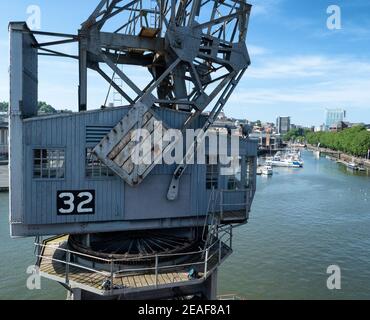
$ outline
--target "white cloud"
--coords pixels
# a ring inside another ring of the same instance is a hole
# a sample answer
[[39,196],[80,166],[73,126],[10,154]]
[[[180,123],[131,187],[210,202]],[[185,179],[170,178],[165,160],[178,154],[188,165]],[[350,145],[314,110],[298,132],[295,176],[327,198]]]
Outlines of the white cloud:
[[268,11],[266,6],[260,5],[254,5],[253,8],[252,15],[262,15],[260,14],[264,15],[267,14]]
[[360,61],[355,58],[343,57],[332,57],[317,55],[310,55],[306,56],[294,56],[282,58],[268,58],[261,60],[259,60],[257,66],[253,65],[249,72],[249,77],[260,79],[290,79],[297,78],[297,80],[302,80],[302,78],[309,78],[316,79],[337,77],[341,75],[352,78],[358,76],[362,76],[367,77],[370,72],[370,63],[365,61]]
[[352,40],[361,40],[370,39],[370,31],[368,27],[352,26],[354,27],[345,28],[345,34],[351,37]]
[[[259,58],[257,67],[251,68],[230,100],[230,109],[239,115],[245,113],[268,117],[274,109],[278,115],[280,109],[291,114],[302,122],[308,122],[312,121],[322,114],[325,107],[344,107],[358,120],[359,115],[363,114],[370,109],[370,62],[361,60],[355,57],[343,56],[332,57],[315,55],[267,59],[268,57]],[[361,121],[370,122],[369,118],[365,118]]]
[[283,0],[250,0],[252,1],[248,1],[253,5],[252,10],[252,15],[255,16],[271,16],[275,14],[278,9],[280,4]]
[[267,54],[267,49],[263,47],[254,45],[247,45],[249,53],[252,56],[258,56]]
[[296,104],[298,109],[300,104],[308,104],[326,106],[353,106],[359,108],[369,108],[370,100],[370,80],[365,80],[350,83],[332,84],[324,86],[302,86],[294,88],[289,87],[276,89],[266,88],[262,88],[252,89],[247,92],[240,92],[231,98],[231,102],[237,102],[244,101],[248,104],[255,105],[280,105],[285,103]]
[[340,37],[345,40],[351,42],[358,41],[362,42],[370,39],[370,24],[366,23],[358,24],[358,22],[354,22],[346,20],[344,20],[343,24],[341,29],[335,30],[330,30],[326,28],[316,29],[312,32],[312,36],[317,38],[321,38],[323,39],[333,37]]

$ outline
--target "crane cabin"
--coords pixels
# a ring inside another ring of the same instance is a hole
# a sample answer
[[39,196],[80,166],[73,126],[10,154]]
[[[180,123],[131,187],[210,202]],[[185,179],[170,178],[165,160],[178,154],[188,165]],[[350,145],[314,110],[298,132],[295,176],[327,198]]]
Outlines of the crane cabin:
[[[251,6],[244,1],[189,1],[188,7],[174,6],[174,1],[162,1],[154,2],[132,1],[102,0],[75,35],[30,30],[24,22],[10,22],[10,107],[9,111],[10,159],[10,231],[12,237],[23,237],[57,235],[69,235],[68,246],[74,250],[74,263],[79,262],[77,251],[99,256],[107,254],[127,257],[134,244],[123,246],[126,240],[141,236],[147,240],[138,240],[135,251],[141,258],[149,254],[177,252],[173,245],[175,237],[187,239],[184,243],[208,246],[218,239],[215,231],[224,226],[236,226],[247,222],[256,188],[257,141],[249,138],[248,127],[216,128],[214,124],[251,62],[246,45],[246,35]],[[47,114],[38,114],[38,62],[44,55],[77,60],[79,79],[77,112]],[[93,109],[87,95],[87,69],[96,71],[125,103]],[[151,77],[149,84],[138,84],[125,73],[125,65],[134,66]],[[109,21],[123,13],[124,24],[113,32],[109,28]],[[125,236],[116,238],[117,249],[107,253],[107,247],[101,250],[104,241],[112,241],[112,234]],[[75,43],[79,53],[75,55],[60,51],[60,45]],[[121,263],[115,262],[111,265],[110,293],[114,288],[113,272],[122,272]],[[104,283],[98,288],[93,286],[83,289],[100,295],[107,292]],[[69,285],[72,275],[59,281]],[[45,43],[39,37],[57,38]],[[227,33],[223,29],[225,24],[234,32]]]

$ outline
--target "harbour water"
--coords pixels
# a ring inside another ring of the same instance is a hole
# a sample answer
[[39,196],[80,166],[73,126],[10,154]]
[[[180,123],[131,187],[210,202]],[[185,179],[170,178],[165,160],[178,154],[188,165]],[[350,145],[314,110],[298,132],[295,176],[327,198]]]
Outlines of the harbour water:
[[[309,152],[303,152],[305,167],[301,169],[275,168],[273,177],[258,177],[258,189],[249,224],[234,231],[234,253],[222,267],[219,273],[219,294],[233,293],[248,299],[370,299],[370,175],[348,171],[346,167],[324,158],[317,159]],[[33,254],[33,239],[10,240],[8,234],[8,195],[0,192],[0,299],[64,299],[66,295],[64,289],[59,285],[46,280],[42,280],[42,290],[29,291],[26,287],[27,274],[25,269],[35,261]],[[331,291],[327,289],[327,268],[331,265],[338,265],[342,272],[342,290]]]

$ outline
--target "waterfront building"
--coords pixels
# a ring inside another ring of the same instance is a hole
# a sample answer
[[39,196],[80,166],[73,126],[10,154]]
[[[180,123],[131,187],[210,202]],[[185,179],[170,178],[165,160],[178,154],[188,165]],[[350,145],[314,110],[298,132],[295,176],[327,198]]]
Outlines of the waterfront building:
[[278,116],[276,121],[277,133],[283,135],[289,132],[291,127],[291,118],[287,116],[288,117],[282,117]]
[[252,139],[258,140],[258,146],[259,150],[268,150],[275,151],[279,150],[282,146],[282,139],[280,135],[266,133],[264,132],[257,133],[259,132],[255,132],[250,135],[251,140]]
[[330,129],[330,127],[338,123],[338,122],[342,122],[345,120],[346,116],[346,111],[343,109],[327,109],[326,112],[326,119],[325,124],[327,129]]
[[323,132],[327,131],[326,129],[326,125],[324,124],[321,125],[314,128],[314,132]]
[[343,130],[349,127],[350,125],[350,124],[343,121],[340,121],[330,126],[329,130],[332,132],[338,132]]

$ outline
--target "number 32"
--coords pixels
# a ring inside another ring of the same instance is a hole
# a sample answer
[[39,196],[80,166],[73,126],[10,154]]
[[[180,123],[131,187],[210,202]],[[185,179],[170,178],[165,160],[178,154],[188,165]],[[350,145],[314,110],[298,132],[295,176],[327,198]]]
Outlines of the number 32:
[[[59,214],[73,214],[76,210],[78,214],[86,214],[93,213],[94,209],[93,207],[89,206],[93,201],[93,194],[90,192],[81,192],[76,195],[71,192],[64,192],[59,194],[59,198],[63,203],[63,208],[59,208]],[[77,210],[75,209],[77,205]]]

